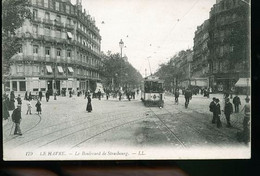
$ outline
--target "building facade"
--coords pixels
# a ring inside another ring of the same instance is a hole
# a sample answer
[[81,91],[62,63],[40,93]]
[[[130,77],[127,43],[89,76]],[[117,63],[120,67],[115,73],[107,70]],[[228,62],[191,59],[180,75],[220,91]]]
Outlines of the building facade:
[[209,46],[208,44],[209,52],[209,83],[213,90],[217,92],[229,91],[234,92],[235,90],[235,83],[241,78],[249,78],[250,74],[250,57],[249,28],[249,6],[245,3],[240,0],[218,0],[216,4],[212,8],[210,12],[210,16],[209,21],[210,24],[209,29]]
[[19,39],[21,47],[19,53],[15,55],[11,58],[11,71],[5,86],[6,91],[12,90],[16,93],[22,93],[26,91],[34,92],[51,90],[51,92],[55,91],[59,94],[63,90],[67,91],[72,90],[76,91],[85,89],[95,90],[96,83],[101,81],[99,69],[102,65],[101,55],[100,51],[101,37],[98,29],[95,24],[95,20],[82,9],[82,5],[80,0],[74,5],[68,0],[30,0],[31,4],[29,7],[32,13],[32,20],[26,20],[21,28],[16,31],[16,34]]
[[194,41],[193,54],[193,58],[191,64],[191,72],[192,78],[193,80],[192,85],[200,87],[209,87],[209,81],[208,77],[209,69],[209,60],[208,62],[209,56],[209,51],[208,47],[209,37],[209,30],[208,32],[209,26],[209,20],[206,20],[202,25],[198,26],[196,31],[195,34]]
[[193,51],[189,49],[188,50],[179,52],[178,55],[173,58],[172,63],[174,70],[174,74],[173,72],[174,78],[174,88],[179,88],[177,87],[186,88],[190,86],[192,81],[191,78],[191,65],[193,57]]

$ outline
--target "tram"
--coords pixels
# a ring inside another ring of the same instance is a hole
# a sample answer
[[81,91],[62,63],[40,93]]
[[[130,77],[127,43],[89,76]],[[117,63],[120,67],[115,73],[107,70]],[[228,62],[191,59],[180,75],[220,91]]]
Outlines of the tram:
[[145,78],[144,79],[141,89],[141,99],[144,103],[145,106],[156,106],[163,107],[164,105],[164,94],[163,85],[164,81],[155,76],[149,76]]

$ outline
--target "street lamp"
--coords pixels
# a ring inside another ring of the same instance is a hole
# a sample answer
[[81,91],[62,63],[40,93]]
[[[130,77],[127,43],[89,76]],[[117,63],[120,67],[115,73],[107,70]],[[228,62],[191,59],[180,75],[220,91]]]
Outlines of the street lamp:
[[[122,58],[123,60],[122,54],[122,50],[124,46],[124,41],[123,43],[122,38],[119,43],[119,45],[121,53],[121,60]],[[120,62],[120,85],[121,83],[121,78],[122,72],[121,74],[122,70],[122,60]],[[119,88],[120,90],[120,86],[119,84]]]
[[122,49],[124,46],[124,41],[123,43],[122,38],[119,43],[119,46],[121,50],[120,49],[121,53],[121,59],[122,57]]
[[54,68],[54,77],[53,88],[54,100],[57,100],[56,95],[56,86],[57,88],[56,81],[56,69],[57,63],[55,59]]

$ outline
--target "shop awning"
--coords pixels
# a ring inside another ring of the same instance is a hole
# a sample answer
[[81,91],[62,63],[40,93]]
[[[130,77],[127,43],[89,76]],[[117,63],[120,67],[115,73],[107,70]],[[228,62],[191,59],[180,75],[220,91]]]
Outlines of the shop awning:
[[250,78],[239,78],[239,79],[235,85],[237,87],[250,87],[251,86],[251,82]]
[[59,73],[63,73],[63,68],[61,66],[57,66]]
[[72,37],[73,37],[71,32],[67,32],[67,34],[68,38],[72,39]]
[[74,71],[72,67],[68,67],[69,72],[73,73]]
[[47,65],[46,64],[46,68],[48,73],[52,73],[52,69],[51,66]]

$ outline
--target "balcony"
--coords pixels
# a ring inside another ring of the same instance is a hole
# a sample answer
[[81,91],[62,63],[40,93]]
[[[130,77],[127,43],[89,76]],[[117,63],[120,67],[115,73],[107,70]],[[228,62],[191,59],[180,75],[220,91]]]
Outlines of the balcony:
[[49,19],[43,19],[43,23],[47,24],[51,24],[52,25],[54,21]]
[[54,25],[61,27],[64,27],[64,23],[60,22],[61,21],[54,20]]
[[65,27],[66,25],[66,28],[73,29],[74,29],[74,26],[70,24],[66,23]]
[[37,17],[33,17],[32,20],[32,22],[41,22],[41,18]]

